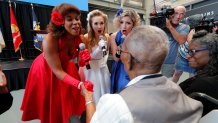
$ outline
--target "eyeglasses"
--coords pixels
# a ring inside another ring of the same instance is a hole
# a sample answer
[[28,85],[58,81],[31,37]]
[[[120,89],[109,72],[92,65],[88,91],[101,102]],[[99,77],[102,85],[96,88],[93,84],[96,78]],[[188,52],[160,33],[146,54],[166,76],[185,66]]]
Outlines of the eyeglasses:
[[188,53],[191,57],[192,56],[196,53],[202,51],[208,50],[208,48],[202,48],[198,49],[193,49],[188,51]]
[[118,58],[120,58],[121,53],[126,53],[130,55],[132,60],[133,60],[137,63],[140,63],[140,61],[134,57],[133,58],[132,54],[127,51],[125,51],[121,49],[119,49],[118,51],[117,49],[116,56]]
[[125,50],[120,49],[120,55],[122,53],[126,53],[132,55],[127,51],[123,51]]
[[124,52],[122,53],[127,53],[131,55],[129,52],[125,51],[124,51],[121,49],[120,49],[116,51],[116,57],[119,58],[120,58],[121,53]]

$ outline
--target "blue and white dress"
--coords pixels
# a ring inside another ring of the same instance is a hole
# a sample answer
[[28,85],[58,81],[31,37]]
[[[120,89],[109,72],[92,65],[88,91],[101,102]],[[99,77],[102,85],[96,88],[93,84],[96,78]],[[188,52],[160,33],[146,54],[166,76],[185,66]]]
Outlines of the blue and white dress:
[[[113,61],[112,67],[111,78],[111,93],[115,93],[120,91],[129,83],[130,79],[124,68],[124,64],[119,60],[120,61]],[[119,31],[116,36],[115,39],[115,41],[118,47],[119,45],[121,48],[124,41],[124,38],[122,38],[122,34],[121,31]]]

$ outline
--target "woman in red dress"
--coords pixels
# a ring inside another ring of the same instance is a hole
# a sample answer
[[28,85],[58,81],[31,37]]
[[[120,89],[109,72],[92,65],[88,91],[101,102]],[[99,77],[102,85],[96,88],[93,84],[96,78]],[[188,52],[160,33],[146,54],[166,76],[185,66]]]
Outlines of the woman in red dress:
[[[21,108],[23,111],[22,121],[26,121],[36,119],[40,119],[42,123],[68,123],[69,117],[73,115],[81,116],[82,113],[85,109],[85,102],[84,97],[80,93],[80,85],[83,84],[87,89],[88,87],[91,91],[93,87],[89,81],[83,82],[83,83],[79,81],[80,79],[77,68],[72,60],[78,56],[78,52],[79,44],[81,40],[79,36],[81,27],[80,16],[81,14],[78,8],[70,4],[61,4],[53,8],[51,16],[51,20],[49,24],[47,29],[48,33],[43,42],[43,53],[36,58],[32,64],[28,77],[26,85],[25,92]],[[80,54],[80,63],[84,63],[84,60],[90,59],[89,53],[84,51],[86,53]]]

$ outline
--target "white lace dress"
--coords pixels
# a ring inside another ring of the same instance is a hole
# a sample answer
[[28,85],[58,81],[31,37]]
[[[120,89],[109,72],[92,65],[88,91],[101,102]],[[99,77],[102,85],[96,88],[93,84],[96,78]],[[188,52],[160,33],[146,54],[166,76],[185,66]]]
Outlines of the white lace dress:
[[109,53],[107,50],[107,55],[103,56],[103,54],[102,50],[99,49],[97,45],[96,46],[92,48],[91,58],[92,58],[90,62],[89,61],[91,69],[88,69],[88,71],[84,65],[84,67],[80,67],[79,72],[82,81],[83,80],[90,80],[94,85],[94,90],[93,95],[95,104],[97,104],[101,96],[107,93],[110,93],[110,73],[107,65],[108,53]]

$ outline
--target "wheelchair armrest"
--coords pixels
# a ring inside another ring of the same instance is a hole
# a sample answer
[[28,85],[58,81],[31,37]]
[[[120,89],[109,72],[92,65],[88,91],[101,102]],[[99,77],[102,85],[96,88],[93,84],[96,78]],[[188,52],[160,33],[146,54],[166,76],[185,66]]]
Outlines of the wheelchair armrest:
[[199,97],[208,101],[218,106],[218,100],[204,93],[196,92],[194,92],[188,95],[188,96],[194,99],[199,98]]
[[210,112],[210,111],[218,108],[218,100],[204,93],[196,92],[189,94],[188,96],[196,100],[200,101],[203,105],[203,112],[202,116],[203,116]]

